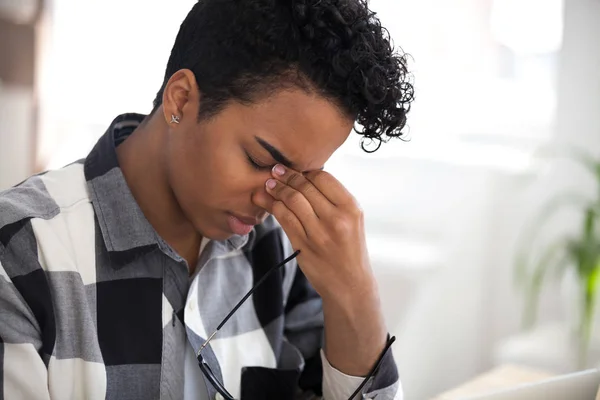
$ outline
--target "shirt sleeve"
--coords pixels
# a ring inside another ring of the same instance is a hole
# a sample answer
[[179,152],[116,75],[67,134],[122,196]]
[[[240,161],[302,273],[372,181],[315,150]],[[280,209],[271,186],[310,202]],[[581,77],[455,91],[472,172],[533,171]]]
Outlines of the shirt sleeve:
[[42,343],[39,327],[31,310],[24,300],[14,283],[9,277],[0,257],[0,396],[9,399],[32,399],[41,400],[50,399],[48,387],[47,368],[39,353]]
[[320,355],[323,367],[323,397],[326,399],[348,399],[351,395],[359,386],[362,382],[364,378],[347,375],[338,370],[332,366],[327,359],[323,350],[321,350]]
[[[328,400],[347,400],[351,396],[364,380],[363,377],[350,376],[336,369],[329,363],[323,350],[321,350],[320,355],[323,367],[323,399]],[[384,399],[403,400],[403,393],[398,379],[396,382],[388,387],[376,390],[371,389],[370,393],[366,393],[365,389],[373,386],[373,380],[376,378],[371,378],[364,388],[354,399]],[[395,369],[394,365],[391,369]],[[385,368],[387,366],[381,365]]]

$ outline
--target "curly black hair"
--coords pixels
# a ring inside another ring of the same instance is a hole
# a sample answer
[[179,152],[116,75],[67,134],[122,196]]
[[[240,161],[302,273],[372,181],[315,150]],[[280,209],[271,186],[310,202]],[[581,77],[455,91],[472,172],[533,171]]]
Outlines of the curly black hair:
[[361,146],[366,152],[373,152],[391,138],[404,136],[404,129],[414,92],[407,66],[407,56],[394,49],[388,32],[381,24],[375,13],[369,10],[366,0],[200,0],[192,9],[181,25],[167,65],[164,82],[154,101],[154,111],[160,106],[166,83],[176,71],[186,68],[191,70],[195,75],[202,98],[198,119],[209,118],[219,112],[229,100],[234,100],[248,104],[279,89],[298,86],[308,92],[316,92],[331,101],[358,123],[354,130],[362,135]]

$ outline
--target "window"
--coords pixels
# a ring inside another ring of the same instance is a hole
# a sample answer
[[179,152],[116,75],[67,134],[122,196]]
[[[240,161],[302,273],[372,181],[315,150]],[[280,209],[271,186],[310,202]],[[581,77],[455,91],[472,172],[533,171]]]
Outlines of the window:
[[77,158],[84,157],[115,116],[124,112],[150,113],[153,100],[163,81],[165,67],[180,24],[196,1],[192,0],[164,1],[120,0],[54,0],[49,5],[43,27],[39,84],[40,114],[40,139],[38,156],[42,164],[50,168],[59,167]]
[[[495,158],[499,163],[508,156],[525,162],[524,155],[553,135],[557,90],[557,60],[562,41],[563,5],[562,0],[370,0],[371,7],[375,10],[397,44],[410,54],[411,66],[415,80],[416,99],[409,115],[410,135],[413,139],[409,147],[399,143],[385,145],[375,154],[367,157],[421,156],[435,158],[447,158],[447,149],[454,149],[456,161],[478,163]],[[359,155],[358,138],[352,137],[344,147],[346,154]],[[480,152],[485,147],[491,152]]]
[[[556,103],[556,84],[557,54],[562,40],[562,0],[370,0],[371,8],[375,10],[397,44],[412,56],[411,69],[415,77],[416,99],[409,117],[410,135],[416,139],[409,147],[398,143],[385,146],[372,157],[391,157],[420,154],[435,158],[444,157],[443,148],[458,146],[464,150],[464,144],[517,149],[527,152],[552,135]],[[120,0],[54,0],[50,4],[43,29],[39,83],[40,114],[39,157],[48,167],[58,167],[86,154],[112,118],[125,111],[149,112],[153,98],[161,83],[169,53],[180,24],[196,0],[162,1]],[[341,152],[345,154],[360,154],[357,135],[353,134]],[[463,153],[456,149],[460,160],[491,159],[478,151]],[[507,157],[496,152],[499,161]]]

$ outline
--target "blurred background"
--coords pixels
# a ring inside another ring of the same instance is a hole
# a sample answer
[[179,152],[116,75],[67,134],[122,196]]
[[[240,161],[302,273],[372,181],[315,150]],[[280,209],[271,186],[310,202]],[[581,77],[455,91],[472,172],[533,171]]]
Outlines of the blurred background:
[[[398,337],[395,350],[407,400],[427,399],[498,365],[518,364],[558,373],[600,364],[600,312],[594,309],[597,277],[600,269],[600,235],[598,229],[600,170],[600,0],[370,0],[370,4],[399,47],[409,54],[417,96],[409,117],[410,142],[391,141],[374,154],[363,154],[354,134],[326,166],[356,195],[366,212],[369,247],[390,331]],[[116,115],[125,112],[150,113],[178,27],[195,0],[0,0],[0,190],[16,184],[31,174],[60,166],[85,156]],[[526,299],[532,299],[540,292],[537,320],[527,326]]]

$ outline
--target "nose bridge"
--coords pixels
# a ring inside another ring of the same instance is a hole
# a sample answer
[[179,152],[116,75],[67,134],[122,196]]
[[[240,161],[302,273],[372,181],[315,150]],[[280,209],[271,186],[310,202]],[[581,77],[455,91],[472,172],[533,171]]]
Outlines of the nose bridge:
[[271,176],[271,172],[269,171],[264,171],[257,175],[256,179],[253,183],[253,193],[258,193],[262,192],[266,193],[266,189],[265,185],[267,180],[272,177]]

